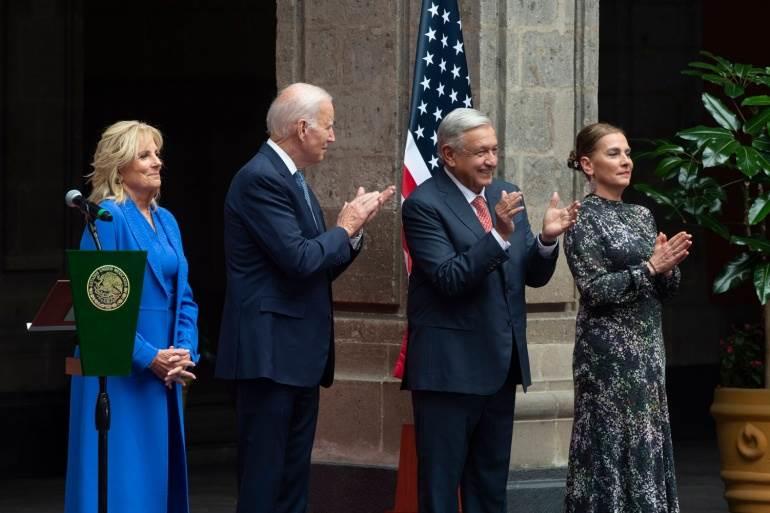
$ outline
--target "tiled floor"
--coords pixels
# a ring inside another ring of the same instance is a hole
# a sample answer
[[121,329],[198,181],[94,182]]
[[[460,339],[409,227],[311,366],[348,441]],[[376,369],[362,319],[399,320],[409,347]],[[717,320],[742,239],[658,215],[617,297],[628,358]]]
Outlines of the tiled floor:
[[[383,513],[384,506],[389,507],[389,497],[395,481],[393,473],[385,470],[327,466],[314,468],[313,512],[318,513]],[[681,442],[676,444],[676,454],[678,481],[682,513],[727,513],[727,507],[723,497],[723,490],[719,475],[719,461],[713,442]],[[61,513],[63,501],[63,479],[59,478],[0,481],[0,513]],[[191,513],[230,513],[234,511],[235,497],[234,473],[229,467],[199,465],[190,469]],[[540,489],[551,489],[555,493],[564,493],[557,479],[551,478],[553,482],[544,487],[544,479],[532,480]],[[509,485],[509,490],[520,490],[527,487],[526,473],[514,473],[517,480]],[[525,511],[521,504],[509,504],[509,512]],[[549,513],[559,513],[559,506],[551,506]],[[551,500],[550,504],[558,504],[559,500]],[[357,479],[366,474],[366,480]]]

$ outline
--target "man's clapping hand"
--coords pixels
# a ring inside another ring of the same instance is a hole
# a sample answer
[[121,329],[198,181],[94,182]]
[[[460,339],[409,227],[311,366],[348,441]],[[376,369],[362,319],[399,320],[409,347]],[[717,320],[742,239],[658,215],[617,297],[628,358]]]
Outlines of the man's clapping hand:
[[346,230],[349,237],[352,237],[359,232],[364,225],[376,216],[383,204],[392,198],[395,193],[395,186],[391,185],[382,191],[378,191],[366,192],[363,187],[359,187],[355,198],[344,204],[337,218],[337,226],[341,227]]

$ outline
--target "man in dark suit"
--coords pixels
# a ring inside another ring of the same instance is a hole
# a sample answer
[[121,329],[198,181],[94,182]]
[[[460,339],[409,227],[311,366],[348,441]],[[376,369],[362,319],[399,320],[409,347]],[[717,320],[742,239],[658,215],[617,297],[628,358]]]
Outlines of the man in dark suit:
[[331,386],[334,368],[332,281],[346,269],[361,249],[362,228],[394,193],[394,187],[367,193],[360,187],[356,197],[342,207],[334,227],[327,230],[318,200],[305,182],[302,170],[323,160],[328,145],[335,141],[332,97],[320,87],[297,82],[281,91],[270,107],[266,118],[270,137],[255,156],[235,175],[226,198],[224,236],[227,277],[227,289],[217,359],[216,376],[235,381],[239,445],[239,513],[302,513],[306,512],[311,452],[318,413],[319,385]]
[[536,287],[546,285],[554,271],[557,255],[557,237],[574,223],[579,206],[576,202],[565,208],[557,208],[559,198],[555,192],[546,213],[540,236],[533,237],[518,187],[494,178],[497,162],[498,142],[490,119],[475,109],[454,109],[439,125],[437,146],[445,167],[415,190],[403,204],[403,227],[413,263],[408,292],[408,340],[403,387],[412,391],[418,458],[419,513],[449,513],[458,511],[457,489],[461,490],[463,513],[505,513],[506,509],[506,486],[510,456],[516,384],[521,384],[525,390],[531,382],[526,341],[525,285]]

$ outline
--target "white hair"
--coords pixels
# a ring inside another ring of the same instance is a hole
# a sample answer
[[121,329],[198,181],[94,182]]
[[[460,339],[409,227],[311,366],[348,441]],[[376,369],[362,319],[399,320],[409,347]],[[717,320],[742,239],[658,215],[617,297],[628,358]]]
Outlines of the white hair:
[[308,83],[294,83],[281,90],[271,104],[267,113],[266,121],[269,135],[277,139],[283,139],[289,135],[298,121],[304,119],[311,125],[315,123],[322,104],[326,101],[331,102],[333,97],[322,88]]
[[437,146],[440,152],[443,146],[446,145],[455,150],[460,150],[461,139],[464,133],[479,127],[486,126],[492,127],[492,123],[489,117],[488,117],[478,110],[470,108],[457,108],[449,113],[442,121],[439,126],[437,132]]

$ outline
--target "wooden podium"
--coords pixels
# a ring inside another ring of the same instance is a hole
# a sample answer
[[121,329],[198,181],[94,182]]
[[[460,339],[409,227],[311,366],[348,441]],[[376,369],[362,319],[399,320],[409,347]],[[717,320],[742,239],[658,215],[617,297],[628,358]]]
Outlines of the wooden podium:
[[[57,280],[48,293],[31,322],[26,323],[27,332],[76,332],[76,326],[74,314],[70,280]],[[82,371],[79,359],[74,357],[65,357],[65,375],[81,375]]]

